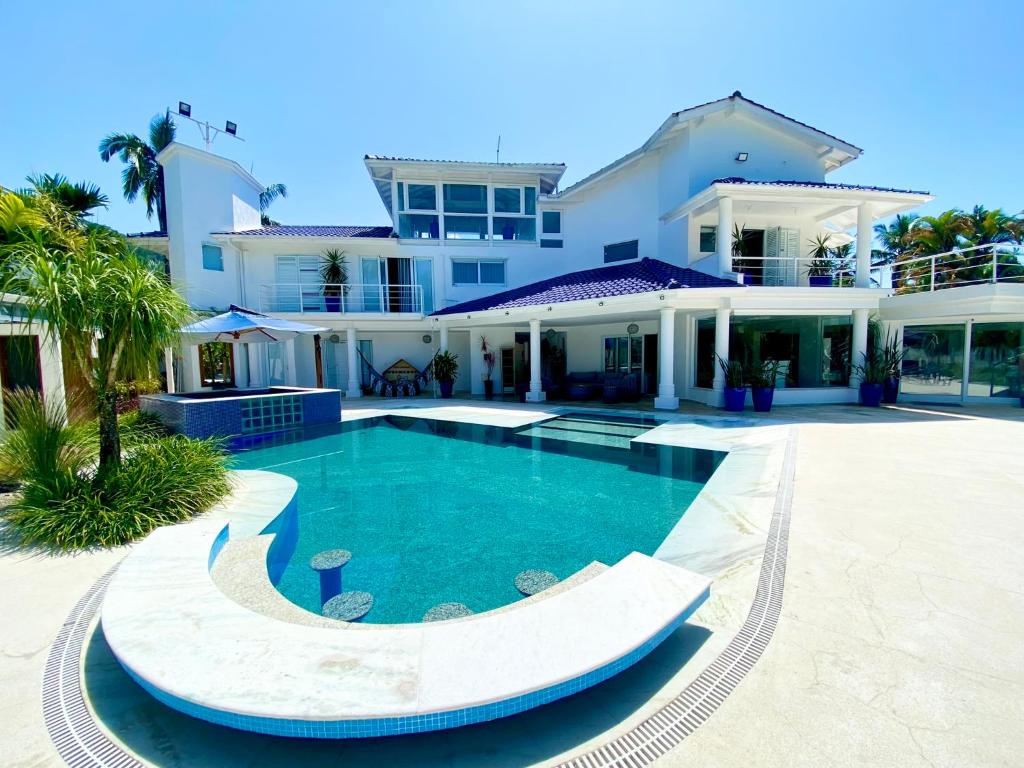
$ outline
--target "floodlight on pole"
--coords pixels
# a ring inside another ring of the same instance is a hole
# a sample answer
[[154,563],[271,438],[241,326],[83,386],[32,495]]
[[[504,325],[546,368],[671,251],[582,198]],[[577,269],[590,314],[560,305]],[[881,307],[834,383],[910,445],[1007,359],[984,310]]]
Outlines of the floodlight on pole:
[[218,135],[222,133],[229,135],[238,140],[245,141],[242,137],[237,136],[237,123],[230,121],[225,121],[225,129],[220,129],[213,126],[207,121],[201,121],[191,116],[191,104],[179,100],[178,110],[174,113],[196,124],[203,139],[206,151],[210,151],[211,145]]

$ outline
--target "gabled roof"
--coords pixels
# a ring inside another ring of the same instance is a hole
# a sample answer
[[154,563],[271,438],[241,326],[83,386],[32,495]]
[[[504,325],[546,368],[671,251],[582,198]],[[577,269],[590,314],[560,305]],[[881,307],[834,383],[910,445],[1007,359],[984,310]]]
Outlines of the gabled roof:
[[212,234],[241,237],[289,237],[312,238],[389,238],[393,231],[391,226],[360,226],[338,225],[273,225],[242,231],[226,231],[216,232]]
[[929,195],[930,192],[895,188],[865,185],[792,180],[749,180],[739,177],[726,177],[713,180],[712,184],[728,184],[789,187],[849,190],[901,193],[919,195]]
[[692,121],[698,120],[716,112],[733,107],[740,107],[753,114],[771,118],[788,127],[808,136],[817,138],[822,144],[832,146],[839,156],[831,171],[862,154],[862,149],[833,135],[802,122],[745,97],[738,90],[729,96],[672,113],[642,146],[566,188],[552,197],[565,198],[608,174],[633,162],[659,146],[659,142],[668,134]]
[[436,316],[535,306],[683,288],[741,288],[735,281],[720,278],[687,268],[683,268],[655,259],[645,258],[638,261],[579,271],[565,274],[442,309],[432,313]]

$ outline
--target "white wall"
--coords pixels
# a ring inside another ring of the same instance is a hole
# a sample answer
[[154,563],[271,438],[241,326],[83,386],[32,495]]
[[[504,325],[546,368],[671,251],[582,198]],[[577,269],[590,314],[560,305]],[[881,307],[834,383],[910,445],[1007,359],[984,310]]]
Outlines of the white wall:
[[[705,188],[716,178],[735,176],[751,180],[781,180],[824,181],[824,162],[819,160],[813,146],[775,128],[770,127],[739,112],[729,115],[720,113],[691,129],[690,148],[689,192],[676,205]],[[748,152],[747,162],[738,162],[735,158],[739,152]]]
[[[193,307],[221,309],[239,301],[238,254],[232,247],[212,241],[211,233],[221,231],[239,231],[259,226],[259,190],[235,164],[211,154],[173,144],[161,157],[167,193],[168,245],[172,280]],[[202,248],[203,243],[223,245],[223,271],[203,269]]]

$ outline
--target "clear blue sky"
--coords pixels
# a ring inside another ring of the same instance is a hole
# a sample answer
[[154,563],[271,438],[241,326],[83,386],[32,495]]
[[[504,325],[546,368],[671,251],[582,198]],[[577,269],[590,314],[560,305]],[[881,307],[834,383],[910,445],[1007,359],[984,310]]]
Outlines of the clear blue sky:
[[[222,126],[224,118],[237,122],[245,144],[221,136],[213,149],[238,161],[264,183],[285,182],[291,195],[274,206],[273,217],[288,223],[386,224],[387,217],[361,163],[364,153],[491,161],[499,132],[505,161],[563,161],[569,166],[563,184],[580,178],[642,144],[670,112],[740,91],[746,96],[865,148],[864,157],[830,176],[832,180],[930,190],[937,198],[928,209],[984,204],[1016,212],[1024,208],[1021,168],[1024,130],[1024,58],[1014,41],[1024,29],[1024,9],[1017,3],[860,2],[856,3],[526,2],[498,5],[487,2],[243,3],[186,0],[169,4],[11,3],[4,10],[4,58],[8,69],[0,109],[0,184],[17,187],[28,173],[56,171],[98,183],[111,196],[111,206],[98,220],[124,231],[151,229],[140,204],[125,204],[120,192],[120,164],[100,162],[95,145],[110,130],[144,133],[150,116],[181,99],[192,103],[194,115]],[[179,128],[180,139],[202,147],[193,124]]]

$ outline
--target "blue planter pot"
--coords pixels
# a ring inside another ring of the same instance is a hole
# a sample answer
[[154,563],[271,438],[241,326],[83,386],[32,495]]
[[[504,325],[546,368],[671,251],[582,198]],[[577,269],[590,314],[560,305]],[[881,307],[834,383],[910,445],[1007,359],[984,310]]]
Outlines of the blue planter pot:
[[441,397],[445,399],[451,399],[453,395],[453,386],[454,382],[450,381],[439,381],[439,385]]
[[724,410],[732,412],[742,412],[744,408],[747,390],[746,387],[726,387],[724,391]]
[[331,296],[329,295],[324,297],[325,307],[325,312],[340,312],[341,304],[341,296]]
[[884,386],[879,383],[860,383],[860,397],[862,405],[869,407],[879,407],[882,401]]
[[893,404],[897,403],[899,394],[900,384],[899,378],[893,377],[886,380],[883,385],[883,389],[882,402],[889,404]]
[[833,284],[833,277],[830,275],[811,275],[808,277],[809,287],[831,287]]
[[770,412],[772,405],[775,388],[771,387],[752,387],[752,399],[755,412]]

